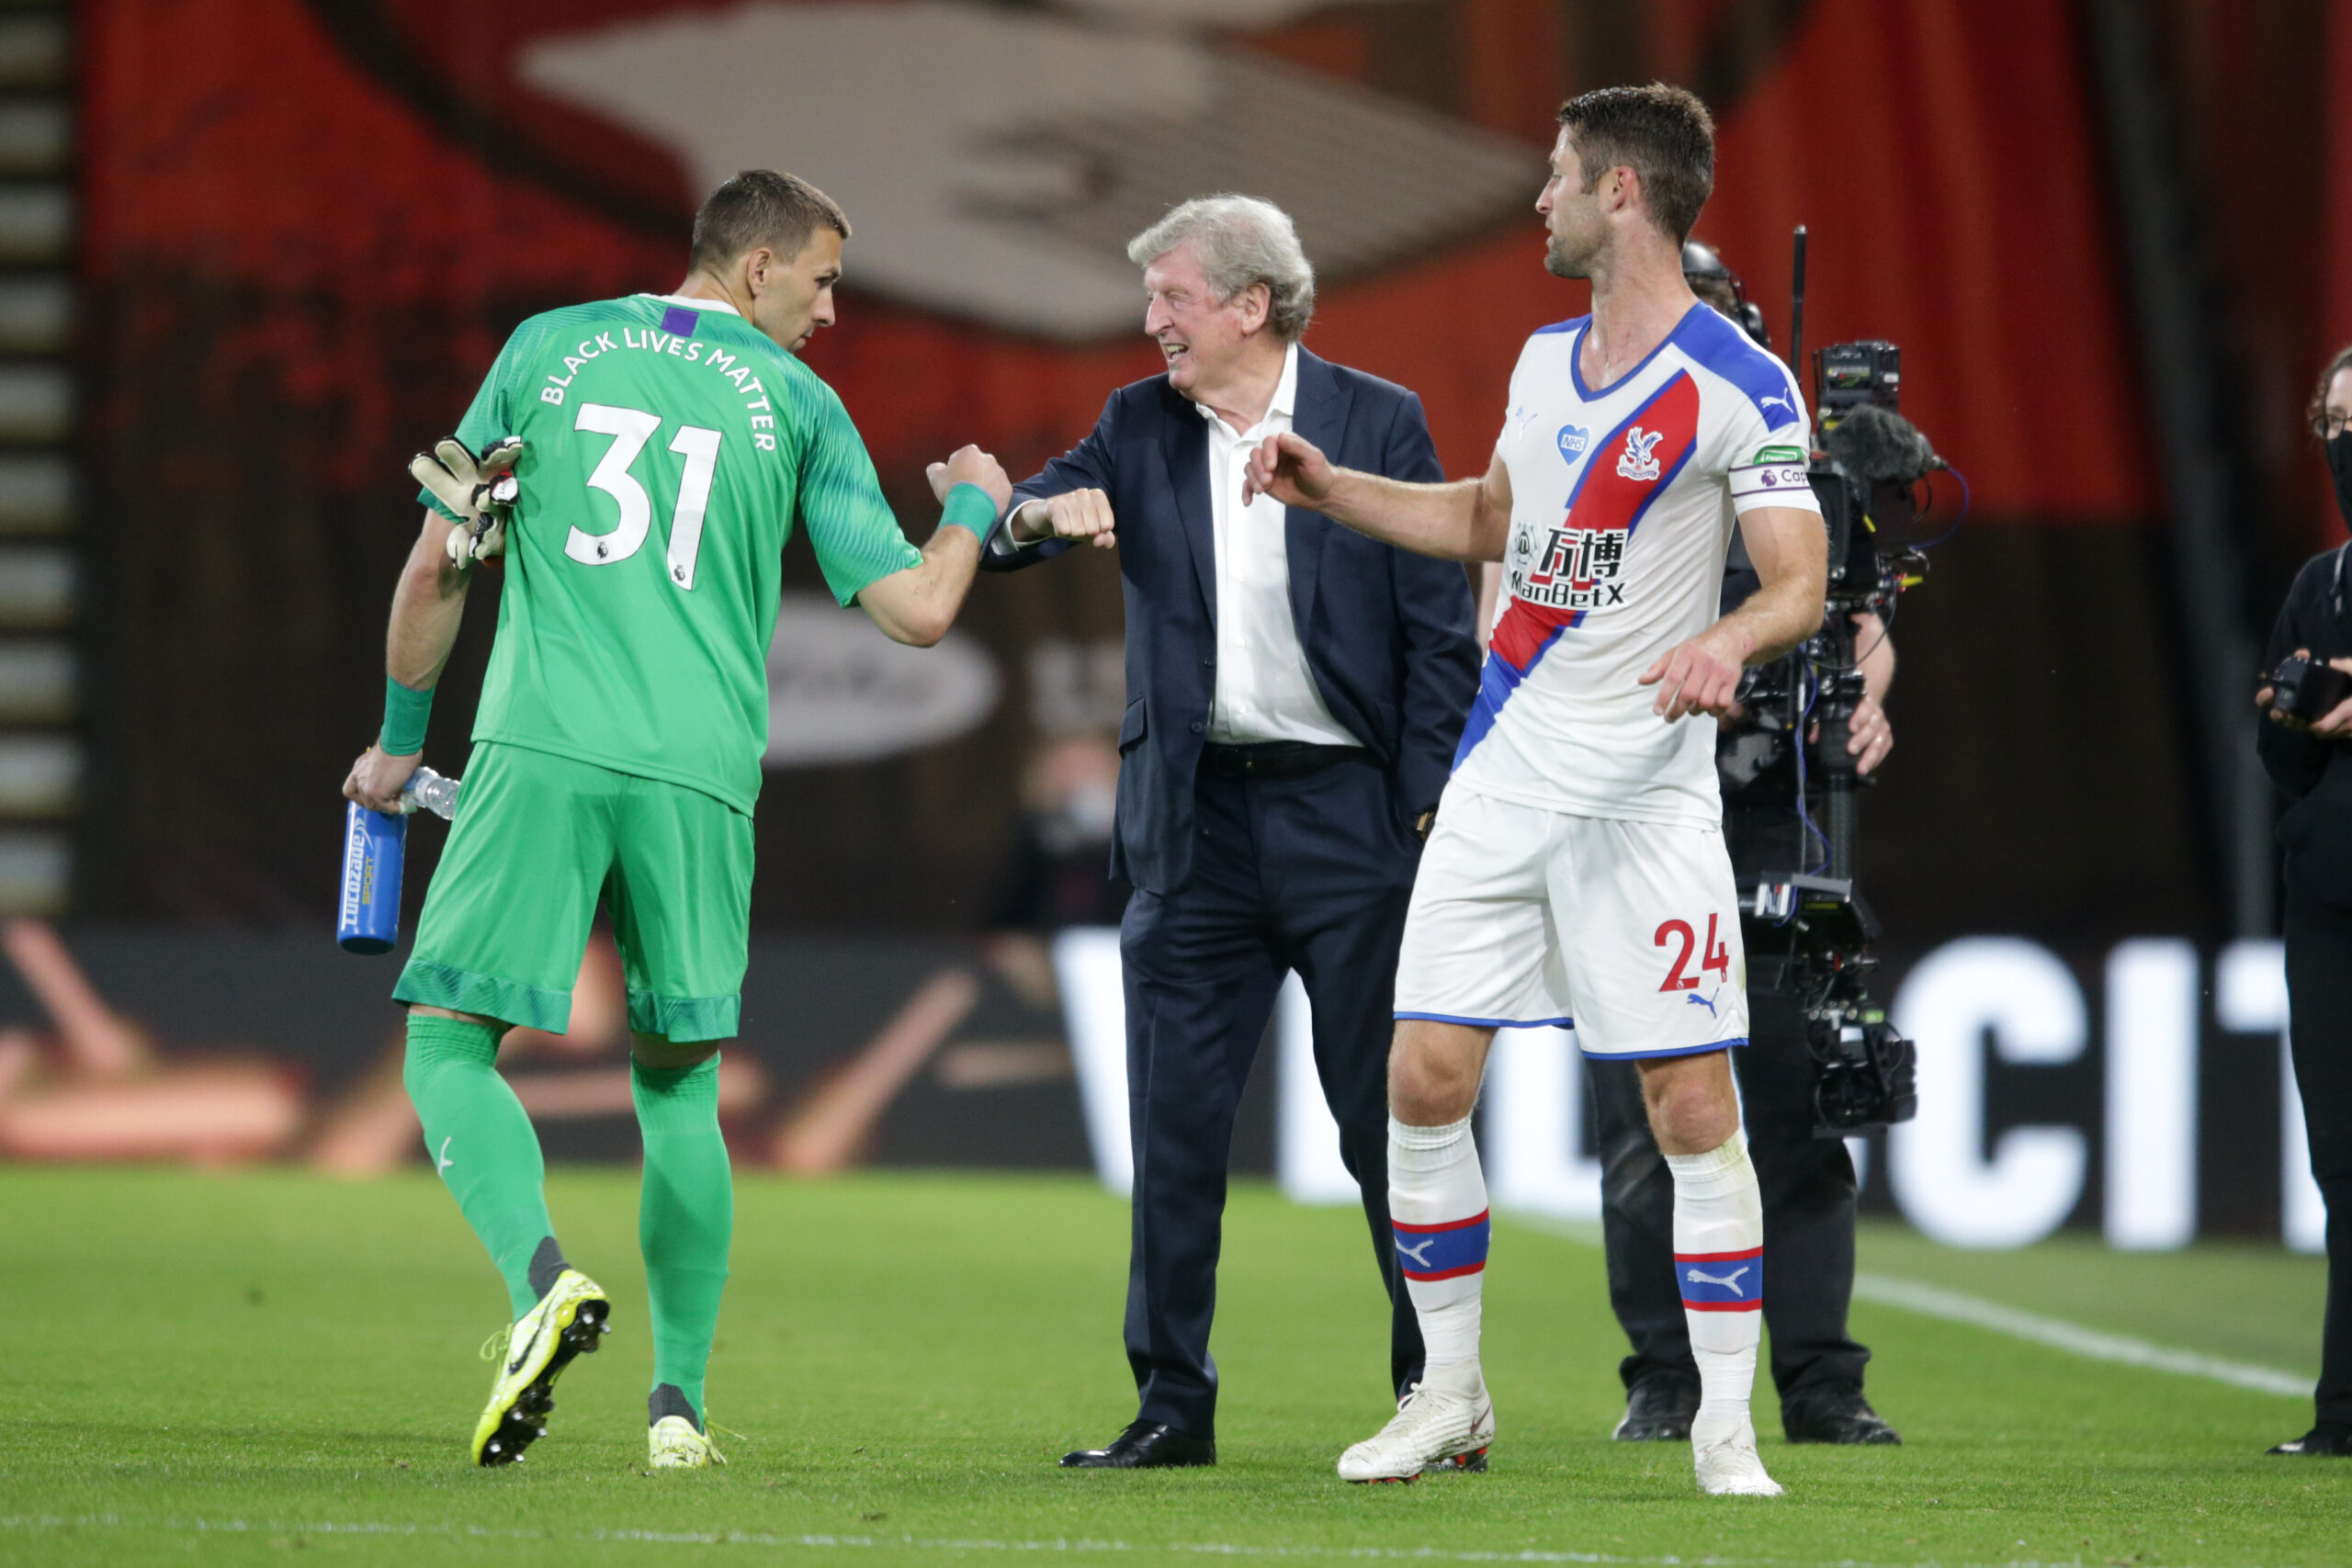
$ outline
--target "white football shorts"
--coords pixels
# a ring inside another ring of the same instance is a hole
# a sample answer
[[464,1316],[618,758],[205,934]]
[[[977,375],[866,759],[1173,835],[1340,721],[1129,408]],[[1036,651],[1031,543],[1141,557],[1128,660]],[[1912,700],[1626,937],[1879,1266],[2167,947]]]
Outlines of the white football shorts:
[[1495,1027],[1571,1026],[1587,1055],[1633,1058],[1696,1054],[1746,1043],[1748,1032],[1744,954],[1734,877],[1722,832],[1714,828],[1575,816],[1449,787],[1421,858],[1404,934],[1395,992],[1395,1017]]

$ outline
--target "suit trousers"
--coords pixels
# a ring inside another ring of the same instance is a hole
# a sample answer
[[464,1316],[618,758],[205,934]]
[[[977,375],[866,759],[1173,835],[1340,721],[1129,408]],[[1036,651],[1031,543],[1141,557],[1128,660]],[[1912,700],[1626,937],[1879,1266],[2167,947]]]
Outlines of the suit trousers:
[[2352,1427],[2352,910],[2333,906],[2298,888],[2290,863],[2283,935],[2290,1009],[2290,1048],[2307,1126],[2311,1168],[2325,1203],[2328,1274],[2320,1377],[2314,1393],[2317,1420]]
[[[1761,1190],[1766,1258],[1764,1315],[1770,1334],[1771,1375],[1783,1400],[1801,1387],[1835,1381],[1860,1382],[1871,1353],[1847,1333],[1855,1266],[1856,1173],[1843,1141],[1814,1137],[1814,1066],[1797,998],[1750,987],[1750,1044],[1730,1051],[1739,1085],[1749,1150]],[[1587,1059],[1603,1178],[1603,1235],[1611,1305],[1634,1351],[1620,1366],[1626,1387],[1653,1373],[1698,1382],[1672,1258],[1673,1180],[1648,1125],[1635,1063]]]
[[1291,778],[1223,776],[1204,765],[1195,782],[1195,840],[1189,878],[1166,894],[1139,888],[1127,906],[1122,928],[1134,1173],[1131,1260],[1124,1339],[1139,1393],[1139,1418],[1213,1439],[1217,1374],[1209,1348],[1231,1138],[1238,1105],[1286,972],[1298,972],[1312,1007],[1314,1056],[1348,1171],[1357,1180],[1390,1321],[1389,1385],[1398,1393],[1419,1374],[1423,1352],[1417,1321],[1394,1258],[1387,1207],[1385,1078],[1395,967],[1419,847],[1395,807],[1389,776],[1367,755]]

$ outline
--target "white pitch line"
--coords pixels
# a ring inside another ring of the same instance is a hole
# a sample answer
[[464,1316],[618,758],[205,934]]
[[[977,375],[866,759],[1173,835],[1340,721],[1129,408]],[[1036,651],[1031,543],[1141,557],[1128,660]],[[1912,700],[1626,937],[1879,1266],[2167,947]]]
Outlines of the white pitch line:
[[[1905,1279],[1860,1273],[1853,1288],[1857,1297],[2064,1349],[2092,1359],[2199,1377],[2254,1391],[2302,1399],[2312,1396],[2314,1377],[2166,1347],[2006,1306],[2000,1303]],[[1602,1245],[1598,1224],[1519,1216],[1523,1224],[1595,1247]]]
[[[1452,1550],[1429,1547],[1337,1546],[1197,1541],[1134,1542],[1112,1539],[1064,1538],[1038,1539],[939,1538],[723,1530],[694,1531],[611,1529],[566,1533],[510,1528],[370,1521],[308,1522],[196,1518],[128,1519],[113,1514],[0,1516],[0,1530],[111,1529],[283,1537],[345,1535],[554,1542],[571,1540],[663,1547],[735,1544],[775,1548],[981,1552],[1024,1554],[1171,1554],[1243,1558],[1559,1565],[1568,1568],[1799,1568],[1809,1560],[1707,1554],[1639,1556],[1546,1549]],[[1813,1561],[1809,1568],[1977,1568],[1970,1562],[1879,1562],[1852,1557]],[[2078,1558],[2055,1562],[2025,1559],[1990,1560],[1981,1568],[2083,1568]]]
[[2162,1346],[2019,1310],[1980,1298],[1904,1279],[1861,1273],[1855,1279],[1854,1294],[1860,1298],[2053,1347],[2092,1359],[2208,1379],[2241,1388],[2300,1399],[2311,1396],[2314,1379],[2283,1371]]

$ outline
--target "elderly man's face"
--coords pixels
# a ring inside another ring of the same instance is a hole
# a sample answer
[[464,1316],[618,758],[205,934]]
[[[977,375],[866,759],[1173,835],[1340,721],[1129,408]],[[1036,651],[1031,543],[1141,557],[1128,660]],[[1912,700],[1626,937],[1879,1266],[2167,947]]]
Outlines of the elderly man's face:
[[1220,300],[1216,295],[1189,243],[1160,255],[1144,270],[1148,299],[1146,332],[1157,340],[1165,356],[1170,385],[1186,397],[1218,383],[1239,359],[1246,341],[1265,320],[1265,291],[1261,285],[1242,289],[1229,299]]
[[1551,159],[1552,173],[1536,202],[1536,209],[1544,219],[1548,236],[1544,266],[1552,275],[1563,277],[1590,277],[1593,260],[1606,249],[1609,234],[1599,189],[1584,192],[1585,175],[1566,126],[1561,129]]

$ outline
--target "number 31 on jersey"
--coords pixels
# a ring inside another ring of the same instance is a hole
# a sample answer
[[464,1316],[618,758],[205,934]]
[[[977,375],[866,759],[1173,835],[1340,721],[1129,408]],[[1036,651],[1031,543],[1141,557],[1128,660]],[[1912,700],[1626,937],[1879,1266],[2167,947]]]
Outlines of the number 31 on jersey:
[[[632,409],[587,402],[578,408],[574,429],[615,437],[586,482],[612,496],[619,508],[619,525],[609,534],[592,535],[574,525],[568,535],[564,551],[571,559],[591,566],[613,565],[631,558],[640,549],[650,528],[651,502],[643,487],[628,470],[663,423],[661,416]],[[668,446],[685,459],[668,533],[667,576],[681,591],[691,591],[722,432],[700,427],[682,426]]]

